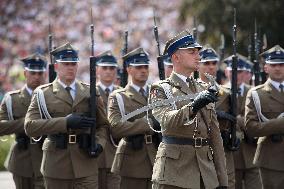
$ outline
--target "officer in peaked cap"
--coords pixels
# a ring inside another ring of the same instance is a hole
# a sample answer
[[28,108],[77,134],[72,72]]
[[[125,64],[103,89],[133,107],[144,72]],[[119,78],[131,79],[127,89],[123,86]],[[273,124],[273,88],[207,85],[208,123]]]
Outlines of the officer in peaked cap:
[[283,111],[284,113],[284,94],[283,90],[284,82],[284,51],[278,44],[267,51],[261,54],[265,59],[265,63],[264,68],[269,77],[267,81],[263,84],[252,88],[248,93],[246,101],[245,120],[246,125],[245,125],[247,133],[250,137],[259,137],[257,145],[257,149],[255,154],[254,161],[260,168],[260,174],[263,186],[264,189],[270,189],[283,188],[284,184],[284,167],[283,163],[284,154],[283,150],[284,144],[283,136],[284,130],[283,126],[284,122]]
[[[248,136],[245,130],[244,125],[245,101],[247,93],[251,86],[246,83],[247,77],[247,73],[250,73],[249,66],[251,64],[247,58],[239,54],[237,54],[238,59],[237,64],[237,86],[238,90],[237,101],[238,99],[237,108],[237,137],[241,140],[240,144],[240,148],[234,154],[235,172],[236,178],[235,176],[236,182],[236,189],[242,188],[243,182],[246,188],[261,188],[261,183],[259,173],[259,168],[253,164],[253,159],[256,148],[256,144],[257,142],[255,138]],[[225,71],[226,76],[229,80],[231,79],[232,63],[232,56],[230,56],[223,61],[228,65]],[[225,86],[230,91],[231,85],[230,80]]]
[[[48,135],[43,145],[43,157],[41,169],[44,179],[46,189],[54,189],[85,188],[89,189],[98,188],[98,166],[96,157],[101,153],[106,142],[106,129],[108,126],[105,110],[101,97],[97,94],[96,118],[89,118],[90,112],[89,106],[90,96],[90,89],[89,85],[76,80],[76,76],[79,59],[77,51],[69,42],[55,49],[50,53],[56,58],[55,69],[57,73],[57,78],[51,83],[38,87],[35,91],[26,116],[25,125],[25,131],[30,136]],[[91,137],[90,131],[94,124],[96,124],[96,144],[93,155],[89,153]]]
[[171,74],[173,69],[173,65],[171,59],[168,55],[165,55],[163,58],[164,62],[165,72],[165,77],[168,78]]
[[[234,126],[235,119],[230,113],[230,91],[221,85],[218,85],[219,91],[218,101],[216,103],[216,111],[222,138],[223,139],[223,143],[225,154],[226,160],[226,164],[228,179],[228,189],[235,189],[235,172],[233,155],[232,148],[232,144],[233,144],[231,136],[231,127]],[[209,83],[210,82],[205,75],[206,73],[212,75],[210,76],[216,77],[217,71],[217,65],[219,61],[219,56],[213,48],[206,44],[200,52],[200,62],[199,71],[200,79],[204,82]]]
[[[127,71],[131,79],[125,88],[116,90],[110,95],[108,109],[108,116],[112,129],[113,136],[117,138],[122,138],[119,143],[115,156],[112,171],[113,172],[121,176],[121,189],[150,189],[152,184],[151,179],[153,164],[156,153],[156,148],[159,143],[159,138],[153,133],[148,124],[146,116],[146,111],[124,122],[121,122],[121,118],[125,115],[135,110],[147,105],[148,95],[148,88],[146,83],[149,75],[149,61],[148,54],[141,48],[137,48],[123,56],[123,60],[127,65]],[[153,128],[157,126],[150,116],[149,121]]]
[[46,59],[41,55],[37,54],[33,54],[21,60],[24,64],[24,73],[26,80],[25,86],[18,90],[8,92],[3,99],[0,110],[0,118],[1,122],[0,131],[0,136],[14,134],[16,135],[16,141],[11,147],[9,154],[6,161],[7,165],[6,166],[7,170],[11,172],[17,189],[35,189],[44,188],[43,178],[40,172],[40,165],[42,157],[42,152],[41,148],[43,140],[38,140],[36,141],[26,135],[24,129],[24,119],[30,103],[33,91],[40,85],[44,83],[46,74],[45,75],[46,67]]
[[166,80],[157,82],[151,86],[150,98],[150,102],[154,102],[186,95],[192,95],[193,100],[186,100],[158,106],[152,110],[154,116],[160,123],[162,131],[162,141],[159,146],[153,170],[152,180],[153,182],[153,189],[167,189],[190,188],[226,188],[228,185],[228,180],[226,172],[225,157],[217,119],[214,108],[214,104],[217,100],[216,90],[208,86],[203,82],[198,82],[192,77],[192,73],[198,69],[200,60],[199,51],[201,47],[194,39],[192,35],[187,31],[186,30],[174,37],[167,42],[164,53],[170,56],[173,63],[173,71],[170,77]]
[[[97,66],[97,71],[99,80],[96,86],[98,91],[99,91],[104,103],[107,112],[108,98],[111,92],[115,90],[121,88],[114,84],[116,79],[117,69],[118,67],[116,58],[113,55],[111,51],[106,51],[96,56],[97,60],[96,62]],[[107,137],[107,141],[103,153],[99,156],[98,160],[99,170],[99,189],[120,189],[120,176],[111,172],[110,170],[112,165],[116,149],[115,144],[110,132],[110,128],[109,127]]]

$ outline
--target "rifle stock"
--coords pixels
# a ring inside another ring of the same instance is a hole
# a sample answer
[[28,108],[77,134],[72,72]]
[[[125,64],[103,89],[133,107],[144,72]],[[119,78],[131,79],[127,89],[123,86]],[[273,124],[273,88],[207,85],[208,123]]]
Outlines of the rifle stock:
[[[198,37],[196,23],[196,17],[194,17],[193,22],[194,27],[193,27],[192,31],[193,33],[193,37],[196,42]],[[192,75],[194,75],[194,79],[198,79],[199,77],[199,73],[197,69],[195,72],[194,70],[194,74]]]
[[[236,9],[234,9],[234,24],[232,29],[233,31],[233,52],[232,63],[232,67],[231,90],[231,97],[230,112],[232,116],[237,117],[237,91],[238,93],[237,84],[237,62],[238,64],[237,50],[236,52],[237,46],[236,42],[237,34],[236,15]],[[238,150],[239,146],[236,146],[237,137],[236,136],[236,123],[231,122],[231,145],[230,147],[232,151]]]
[[52,55],[51,56],[51,52],[53,49],[53,37],[51,31],[51,26],[49,23],[49,31],[48,40],[49,46],[48,50],[49,48],[50,63],[48,67],[49,80],[49,84],[50,83],[54,81],[56,77],[56,73],[54,67],[54,59]]
[[[97,94],[96,93],[96,58],[94,55],[94,27],[92,17],[92,8],[91,11],[91,16],[92,24],[90,25],[91,43],[91,47],[90,66],[90,116],[96,120],[96,103],[97,105],[96,98]],[[90,156],[92,157],[96,156],[97,145],[96,140],[96,136],[95,138],[96,132],[96,121],[95,123],[91,128],[90,134],[91,138],[89,151],[88,151]]]
[[[123,62],[122,74],[121,79],[121,87],[125,87],[127,85],[128,81],[128,79],[127,66],[125,62]],[[125,30],[124,33],[124,42],[122,51],[121,52],[123,57],[126,53],[127,55],[128,47],[128,30]]]
[[153,8],[153,13],[154,25],[153,29],[154,33],[155,41],[156,39],[158,53],[157,60],[158,66],[159,78],[160,80],[164,80],[165,78],[165,73],[164,62],[164,58],[161,54],[160,49],[160,45],[159,36],[158,27],[156,23],[156,18],[154,9]]

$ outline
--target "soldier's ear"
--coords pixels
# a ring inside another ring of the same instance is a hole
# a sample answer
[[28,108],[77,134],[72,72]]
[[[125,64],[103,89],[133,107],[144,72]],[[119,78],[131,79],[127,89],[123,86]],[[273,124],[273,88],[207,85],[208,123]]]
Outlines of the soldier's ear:
[[58,67],[58,63],[55,63],[54,66],[55,71],[57,72]]

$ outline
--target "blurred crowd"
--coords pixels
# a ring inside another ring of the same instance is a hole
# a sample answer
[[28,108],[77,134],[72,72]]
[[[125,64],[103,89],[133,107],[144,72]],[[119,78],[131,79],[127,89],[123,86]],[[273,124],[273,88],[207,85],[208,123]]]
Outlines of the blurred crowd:
[[[121,57],[121,49],[123,45],[123,34],[126,29],[129,33],[128,40],[128,51],[142,45],[150,55],[152,63],[150,68],[152,73],[149,80],[157,79],[157,72],[156,57],[158,53],[156,43],[153,32],[153,10],[155,10],[160,37],[162,51],[166,41],[169,37],[190,26],[182,25],[178,23],[179,11],[182,0],[164,0],[160,1],[150,0],[87,0],[83,1],[71,0],[0,0],[0,20],[1,24],[0,31],[0,99],[4,92],[10,90],[20,88],[23,84],[24,78],[22,72],[22,64],[20,59],[31,53],[39,52],[45,55],[49,61],[48,46],[48,41],[49,27],[53,37],[54,46],[60,45],[69,40],[79,51],[80,59],[80,63],[78,75],[81,80],[88,82],[89,78],[89,60],[91,44],[90,27],[92,21],[95,29],[95,54],[100,53],[106,50],[112,50],[119,60]],[[93,19],[91,19],[91,6],[92,8],[92,15]]]

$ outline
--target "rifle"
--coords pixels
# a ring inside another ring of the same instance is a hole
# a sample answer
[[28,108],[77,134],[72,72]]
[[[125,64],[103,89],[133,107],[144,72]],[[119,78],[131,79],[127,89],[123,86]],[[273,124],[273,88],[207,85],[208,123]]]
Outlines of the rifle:
[[254,83],[256,87],[257,86],[260,84],[260,74],[259,57],[259,45],[260,47],[259,43],[257,31],[257,23],[255,18],[255,24],[254,41],[254,53],[255,51],[254,56],[255,54],[254,59],[254,73],[255,79]]
[[160,80],[165,80],[165,76],[164,59],[162,55],[161,56],[160,48],[159,35],[158,31],[158,27],[156,23],[156,18],[155,11],[153,8],[153,12],[154,28],[153,26],[154,35],[157,45],[158,55],[157,59],[159,75]]
[[[196,23],[196,17],[194,17],[193,20],[193,26],[194,26],[192,30],[193,34],[193,37],[196,42],[198,37]],[[199,77],[199,73],[197,69],[195,72],[194,70],[194,79],[198,79]]]
[[221,84],[222,76],[223,74],[221,69],[221,65],[224,58],[225,45],[225,41],[224,34],[221,34],[221,43],[219,47],[219,51],[220,57],[217,70],[216,77],[216,82],[219,84]]
[[[236,8],[234,8],[234,23],[232,28],[233,32],[233,48],[232,65],[231,91],[231,97],[230,114],[236,118],[237,116],[237,91],[238,93],[237,84],[237,70],[238,58],[236,48],[237,50],[236,43],[237,34],[236,15]],[[240,147],[236,145],[237,138],[236,135],[236,123],[231,122],[231,141],[230,150],[235,151]]]
[[[96,108],[97,110],[96,103],[97,105],[96,100],[96,58],[94,55],[94,26],[93,22],[92,9],[91,10],[91,23],[90,27],[91,41],[91,47],[90,66],[90,115],[91,117],[96,119]],[[91,138],[89,151],[88,151],[90,156],[96,156],[96,151],[97,147],[95,135],[96,133],[96,124],[94,124],[90,132]]]
[[49,22],[49,33],[48,37],[49,45],[48,51],[49,49],[50,62],[48,70],[49,68],[49,83],[53,82],[54,81],[56,77],[56,73],[54,67],[54,59],[52,55],[51,56],[51,51],[52,51],[54,47],[53,46],[53,38],[51,30],[51,26]]
[[[121,86],[124,87],[127,85],[128,81],[128,79],[127,66],[125,62],[123,62],[123,66],[121,80]],[[127,55],[128,47],[128,30],[125,30],[124,33],[124,42],[123,47],[121,53],[123,57],[126,53]]]
[[[266,34],[263,34],[262,45],[261,53],[264,52],[264,51],[267,47],[267,41]],[[260,73],[261,77],[261,83],[264,84],[265,83],[267,79],[267,75],[265,71],[262,69]]]

